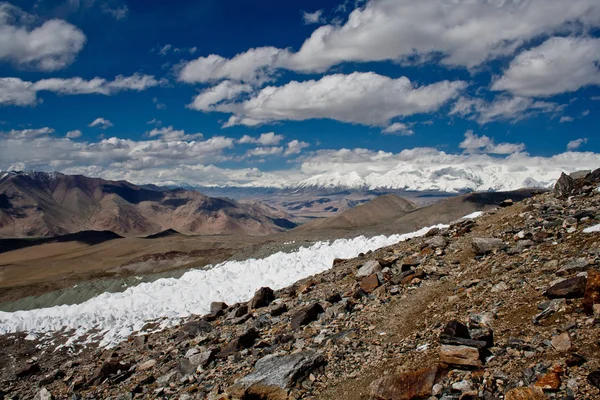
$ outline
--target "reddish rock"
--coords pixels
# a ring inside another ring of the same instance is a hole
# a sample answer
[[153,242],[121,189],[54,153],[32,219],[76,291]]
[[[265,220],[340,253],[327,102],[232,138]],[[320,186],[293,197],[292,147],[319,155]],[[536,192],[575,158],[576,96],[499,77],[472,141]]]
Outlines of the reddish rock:
[[435,366],[430,368],[417,371],[385,376],[372,382],[370,386],[370,395],[372,400],[406,400],[425,399],[431,396],[433,387],[445,374],[446,370],[441,366]]
[[541,389],[537,387],[521,387],[513,389],[506,393],[505,400],[546,400],[547,398]]
[[371,293],[372,292],[380,286],[380,283],[377,274],[373,274],[367,277],[366,277],[361,280],[360,285],[361,289],[367,293]]
[[594,304],[600,304],[600,271],[596,270],[588,270],[588,274],[587,281],[584,294],[583,304],[585,311],[589,313],[593,313],[593,308]]
[[540,378],[538,380],[535,384],[535,386],[541,389],[549,391],[555,391],[559,389],[561,384],[561,375],[563,371],[562,367],[558,366],[555,366]]

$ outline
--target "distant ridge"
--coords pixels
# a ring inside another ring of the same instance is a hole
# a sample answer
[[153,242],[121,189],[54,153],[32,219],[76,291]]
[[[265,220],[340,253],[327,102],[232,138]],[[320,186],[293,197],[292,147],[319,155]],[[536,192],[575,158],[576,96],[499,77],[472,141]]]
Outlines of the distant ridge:
[[144,238],[149,239],[154,239],[166,237],[173,236],[181,235],[182,234],[173,229],[168,229],[157,233],[149,235]]
[[150,185],[140,186],[124,181],[111,181],[79,175],[66,175],[55,172],[49,173],[30,171],[26,172],[0,172],[0,237],[26,237],[55,236],[87,230],[109,230],[123,236],[141,236],[172,229],[182,233],[205,234],[218,234],[265,235],[284,231],[293,225],[290,215],[257,202],[247,204],[226,198],[209,197],[195,191],[180,189],[167,189]]

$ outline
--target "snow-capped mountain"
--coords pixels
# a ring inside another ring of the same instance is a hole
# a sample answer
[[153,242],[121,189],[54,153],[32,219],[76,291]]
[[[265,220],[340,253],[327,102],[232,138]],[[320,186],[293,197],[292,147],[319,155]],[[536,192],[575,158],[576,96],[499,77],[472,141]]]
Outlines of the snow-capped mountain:
[[342,188],[367,190],[384,189],[400,189],[412,191],[441,191],[445,192],[474,191],[489,191],[514,190],[526,187],[551,187],[562,172],[573,172],[559,168],[549,167],[545,168],[519,167],[509,167],[504,165],[468,166],[448,166],[408,169],[403,165],[385,172],[372,172],[361,176],[356,170],[348,173],[335,172],[319,174],[290,185],[290,187],[305,188]]

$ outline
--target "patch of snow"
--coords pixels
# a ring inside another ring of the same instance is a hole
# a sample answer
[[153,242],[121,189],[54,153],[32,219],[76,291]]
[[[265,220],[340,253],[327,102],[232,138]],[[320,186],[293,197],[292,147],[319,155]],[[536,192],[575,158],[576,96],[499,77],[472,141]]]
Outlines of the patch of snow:
[[[369,238],[362,236],[351,239],[339,239],[332,242],[318,242],[309,247],[302,247],[291,253],[279,252],[263,259],[251,259],[243,261],[228,261],[207,269],[189,271],[179,278],[165,278],[131,287],[121,293],[104,293],[80,304],[56,306],[48,308],[11,312],[0,312],[0,334],[22,331],[49,336],[54,332],[74,330],[67,344],[98,342],[101,347],[112,347],[124,340],[132,333],[140,330],[149,321],[161,320],[159,329],[180,324],[182,318],[194,315],[202,315],[210,312],[210,302],[221,301],[231,304],[248,301],[260,287],[268,286],[276,290],[293,284],[299,280],[330,269],[335,258],[352,258],[363,252],[376,249],[426,234],[431,229],[448,227],[442,224],[423,228],[411,233]],[[465,217],[474,218],[482,214],[473,213]]]
[[481,211],[477,211],[460,218],[463,219],[474,219],[479,217],[485,213]]
[[591,233],[600,232],[600,224],[598,224],[584,229],[583,232],[584,233]]

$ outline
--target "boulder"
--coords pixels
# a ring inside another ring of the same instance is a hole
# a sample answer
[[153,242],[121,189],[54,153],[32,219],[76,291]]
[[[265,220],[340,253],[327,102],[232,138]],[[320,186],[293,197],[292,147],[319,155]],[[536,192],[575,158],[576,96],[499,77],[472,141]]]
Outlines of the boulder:
[[569,177],[576,181],[585,179],[591,172],[591,170],[578,170],[580,171],[576,171],[569,174]]
[[201,352],[193,355],[189,357],[190,363],[195,366],[195,368],[201,367],[203,368],[209,365],[211,361],[213,361],[215,357],[217,352],[213,350],[206,350],[208,351]]
[[572,193],[575,188],[575,181],[572,177],[568,175],[563,172],[560,177],[555,184],[554,188],[554,192],[557,197],[568,197]]
[[484,255],[496,251],[501,250],[506,248],[507,246],[501,239],[495,238],[472,238],[472,246],[474,251],[476,255]]
[[583,306],[585,311],[589,313],[593,313],[594,304],[600,304],[600,271],[596,270],[589,270],[584,293]]
[[211,314],[217,315],[218,314],[222,314],[228,307],[228,305],[226,303],[222,302],[212,302],[210,306],[210,307]]
[[371,293],[372,292],[380,286],[380,284],[379,279],[377,274],[373,274],[367,277],[366,277],[361,280],[360,285],[361,289],[367,293]]
[[445,376],[446,369],[441,366],[435,366],[429,368],[413,372],[408,372],[385,376],[372,382],[370,386],[370,399],[375,400],[403,400],[424,399],[429,398],[432,394],[433,386]]
[[212,330],[212,326],[209,322],[205,321],[190,321],[182,326],[180,330],[186,333],[191,337],[195,337],[203,333],[210,333]]
[[358,278],[363,278],[371,275],[381,271],[383,269],[379,261],[375,260],[369,260],[357,271],[356,276]]
[[552,346],[558,351],[561,352],[566,352],[570,350],[571,348],[571,340],[568,332],[563,332],[563,333],[559,335],[554,337],[551,341]]
[[480,358],[480,353],[478,349],[473,347],[461,345],[442,345],[440,349],[440,361],[446,364],[455,366],[472,367],[481,367],[482,365]]
[[569,262],[557,271],[556,272],[556,276],[567,276],[571,275],[587,270],[589,265],[588,261],[584,258],[579,258]]
[[23,378],[31,376],[37,374],[42,371],[41,370],[39,364],[35,363],[31,363],[26,365],[22,368],[17,371],[16,374],[17,378]]
[[275,355],[269,355],[262,358],[257,361],[253,372],[237,381],[230,391],[235,398],[244,398],[248,399],[253,398],[267,400],[287,400],[289,391],[298,383],[302,382],[312,371],[325,363],[324,358],[318,353],[311,351],[303,352],[285,356]]
[[315,303],[307,306],[301,309],[294,314],[291,319],[291,325],[293,329],[297,329],[301,326],[306,325],[313,321],[317,320],[320,314],[325,311],[319,303]]
[[553,299],[560,298],[579,298],[583,297],[585,292],[587,279],[586,277],[573,277],[561,281],[552,286],[546,290],[545,295],[549,298]]
[[256,309],[268,306],[275,298],[274,292],[271,288],[267,287],[262,287],[256,291],[254,296],[249,304],[249,309]]
[[547,398],[542,389],[535,387],[520,387],[518,388],[514,388],[507,392],[505,396],[505,400],[546,400]]
[[591,372],[588,376],[587,379],[588,383],[589,383],[599,389],[600,389],[600,370],[596,370],[598,371]]
[[259,336],[259,332],[253,328],[249,328],[242,334],[233,340],[216,355],[221,358],[225,358],[234,353],[238,351],[252,347]]

